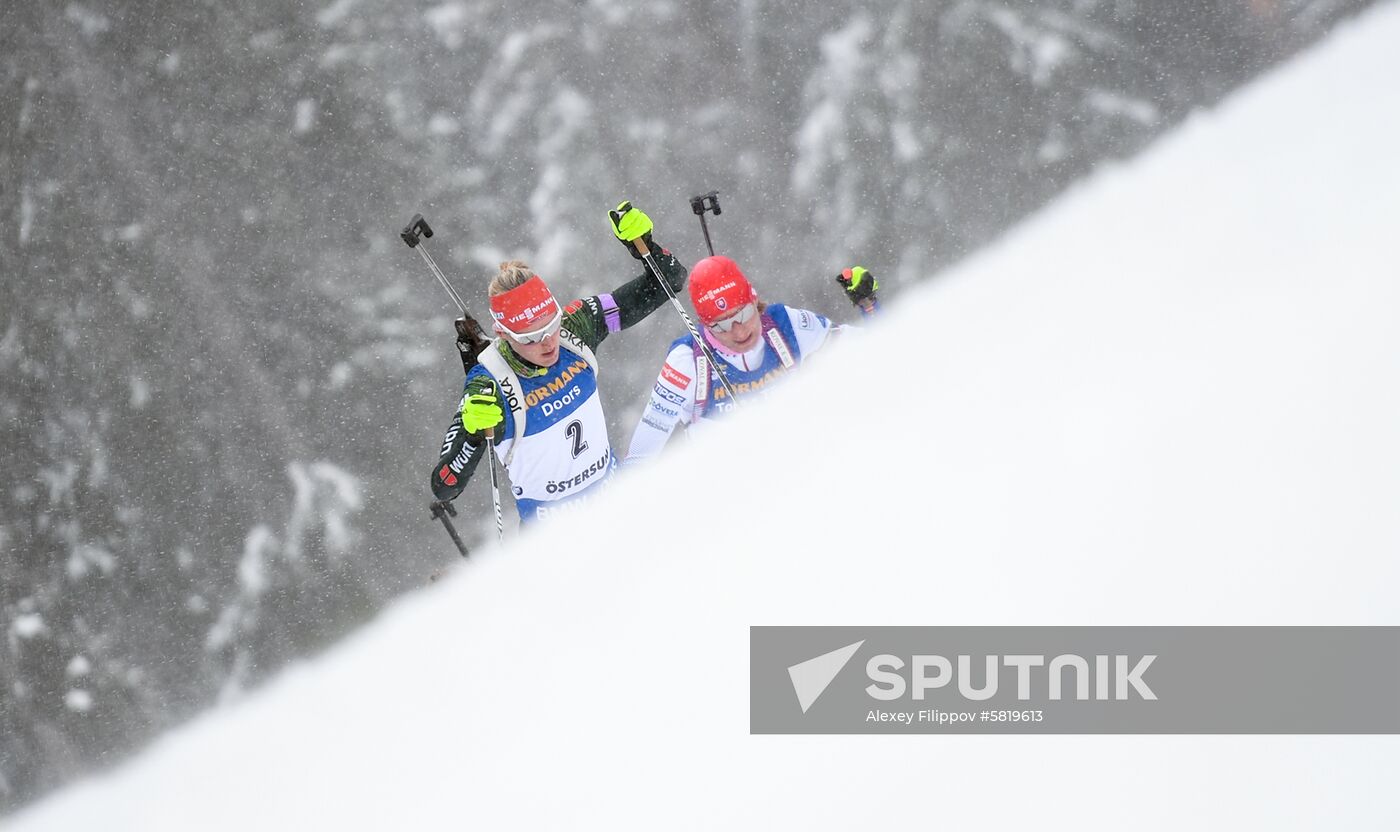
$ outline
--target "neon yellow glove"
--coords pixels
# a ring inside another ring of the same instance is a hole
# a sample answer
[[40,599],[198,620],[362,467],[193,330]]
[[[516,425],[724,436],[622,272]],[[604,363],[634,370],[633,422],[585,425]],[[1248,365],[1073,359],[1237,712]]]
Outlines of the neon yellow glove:
[[878,289],[878,283],[873,274],[863,267],[859,266],[853,266],[842,271],[836,279],[853,303],[872,297]]
[[493,380],[485,377],[478,377],[469,383],[461,403],[461,419],[463,427],[472,435],[479,435],[485,431],[494,429],[504,422],[504,412]]
[[861,312],[865,315],[874,314],[878,308],[876,294],[879,288],[878,282],[870,271],[861,266],[854,266],[845,269],[835,278],[853,304],[860,308]]
[[636,259],[642,259],[642,255],[636,243],[640,238],[649,252],[654,248],[651,238],[653,223],[645,213],[634,207],[630,201],[624,200],[615,209],[608,212],[616,238],[621,242]]
[[630,201],[624,200],[619,204],[615,210],[609,212],[615,236],[625,243],[629,243],[645,235],[649,235],[653,229],[653,224],[650,218],[644,212],[634,207]]

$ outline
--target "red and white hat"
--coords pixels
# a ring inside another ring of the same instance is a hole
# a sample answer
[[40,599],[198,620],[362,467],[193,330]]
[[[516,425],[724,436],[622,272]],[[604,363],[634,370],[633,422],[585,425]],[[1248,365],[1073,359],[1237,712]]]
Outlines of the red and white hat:
[[745,305],[758,299],[757,293],[734,261],[724,256],[710,256],[698,262],[690,273],[689,288],[692,303],[702,322],[708,325]]
[[523,284],[503,293],[490,298],[491,314],[497,329],[503,329],[516,334],[531,333],[549,325],[560,313],[559,305],[549,288],[539,276],[535,275]]

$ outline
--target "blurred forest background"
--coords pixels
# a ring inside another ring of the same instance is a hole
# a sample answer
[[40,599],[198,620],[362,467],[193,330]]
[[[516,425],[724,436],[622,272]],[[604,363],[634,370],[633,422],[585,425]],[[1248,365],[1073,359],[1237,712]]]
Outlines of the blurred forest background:
[[[689,265],[706,252],[688,197],[718,188],[724,213],[710,222],[717,249],[738,259],[766,296],[853,320],[832,277],[857,261],[879,275],[889,304],[908,286],[969,253],[1099,164],[1141,150],[1155,135],[1320,36],[1367,0],[880,0],[683,2],[662,0],[334,0],[330,2],[146,0],[34,3],[0,0],[0,748],[0,813],[125,755],[163,728],[245,691],[289,660],[322,648],[458,557],[427,512],[427,475],[460,391],[461,367],[452,344],[452,305],[396,232],[418,210],[435,226],[429,249],[484,318],[484,285],[499,259],[522,255],[568,297],[606,291],[640,271],[610,235],[604,210],[629,197],[657,221],[656,238]],[[613,442],[622,452],[677,320],[666,310],[601,350]],[[491,532],[485,485],[460,500],[469,545]]]

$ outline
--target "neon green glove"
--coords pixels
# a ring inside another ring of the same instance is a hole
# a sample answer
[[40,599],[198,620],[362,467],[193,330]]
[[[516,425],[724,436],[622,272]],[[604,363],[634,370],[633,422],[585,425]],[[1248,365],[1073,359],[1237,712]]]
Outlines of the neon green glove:
[[642,255],[634,241],[642,239],[649,251],[653,248],[651,237],[653,226],[651,219],[642,211],[634,207],[630,201],[624,200],[613,210],[608,212],[616,238],[627,248],[634,258],[641,259]]
[[878,308],[876,296],[879,286],[873,274],[862,266],[854,266],[845,269],[836,277],[837,283],[841,286],[852,303],[858,307],[864,315],[873,315]]
[[624,200],[619,204],[615,210],[609,212],[609,216],[612,221],[615,236],[626,244],[653,231],[653,224],[649,217],[639,209],[635,208],[630,201]]
[[497,394],[494,380],[486,377],[476,377],[468,385],[461,403],[461,422],[468,433],[474,436],[495,428],[504,422],[504,412]]
[[863,267],[859,266],[854,266],[843,270],[837,277],[837,280],[853,303],[858,303],[873,296],[878,289],[878,283],[873,274]]

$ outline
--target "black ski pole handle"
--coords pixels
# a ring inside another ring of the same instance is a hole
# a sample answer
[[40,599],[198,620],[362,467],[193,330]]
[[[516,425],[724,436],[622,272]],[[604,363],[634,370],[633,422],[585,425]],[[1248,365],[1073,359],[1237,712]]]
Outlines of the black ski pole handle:
[[424,218],[422,214],[414,214],[409,223],[401,232],[401,239],[411,248],[417,247],[421,239],[429,239],[433,237],[433,231]]
[[715,254],[705,217],[706,212],[712,210],[716,217],[722,212],[718,201],[718,192],[713,190],[705,194],[693,196],[690,201],[693,213],[697,215],[702,225],[702,230],[706,244],[711,256]]
[[721,214],[721,208],[718,201],[718,192],[713,190],[705,194],[693,196],[690,201],[693,212],[698,216],[703,216],[707,211],[711,211],[717,216]]

